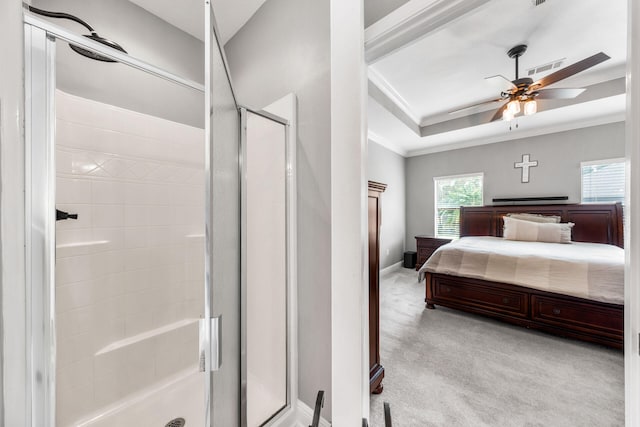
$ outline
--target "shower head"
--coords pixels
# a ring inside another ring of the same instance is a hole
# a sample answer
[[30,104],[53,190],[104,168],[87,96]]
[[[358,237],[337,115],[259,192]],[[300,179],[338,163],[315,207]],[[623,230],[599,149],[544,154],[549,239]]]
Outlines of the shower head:
[[[69,44],[69,47],[76,52],[88,58],[104,62],[117,62],[117,61],[105,56],[92,51],[73,44]],[[117,43],[108,39],[104,38],[100,36],[96,33],[92,31],[92,34],[83,36],[90,39],[103,44],[126,54],[126,50]]]
[[[126,54],[127,53],[125,49],[115,42],[99,36],[91,26],[81,19],[66,13],[48,11],[36,8],[32,6],[28,6],[29,11],[41,15],[54,18],[69,19],[82,25],[90,31],[91,35],[85,35],[85,37],[120,51]],[[70,48],[76,52],[88,58],[105,62],[117,62],[117,61],[87,49],[75,45],[69,44]]]

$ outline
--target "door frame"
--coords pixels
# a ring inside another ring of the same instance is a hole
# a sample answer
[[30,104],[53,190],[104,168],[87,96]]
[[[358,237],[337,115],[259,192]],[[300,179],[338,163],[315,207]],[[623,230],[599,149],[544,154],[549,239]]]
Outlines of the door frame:
[[626,147],[625,157],[627,166],[624,225],[625,249],[625,337],[625,425],[630,426],[640,425],[640,406],[636,403],[640,401],[640,267],[637,262],[640,255],[640,196],[640,168],[640,120],[628,120],[639,116],[640,110],[640,82],[638,78],[640,72],[640,6],[636,0],[628,0],[627,39],[627,68],[626,75],[627,85],[626,92],[627,96]]
[[56,372],[55,311],[55,221],[53,213],[55,209],[55,58],[56,41],[47,31],[30,24],[25,20],[24,32],[25,38],[25,228],[26,326],[28,353],[28,372],[27,395],[31,400],[29,417],[31,425],[55,425],[55,376]]
[[[640,255],[640,198],[630,196],[640,194],[640,174],[637,167],[633,171],[630,165],[640,165],[640,120],[626,120],[626,153],[627,171],[624,231],[626,264],[625,269],[625,407],[625,422],[627,426],[640,425],[640,385],[640,267],[636,263]],[[457,0],[445,3],[428,0],[411,0],[365,29],[365,47],[367,64],[377,60],[421,36],[435,30],[461,15],[485,4],[488,0]],[[640,109],[640,62],[640,18],[640,4],[635,0],[627,0],[627,56],[626,87],[627,101],[626,118],[638,117]],[[368,405],[368,395],[362,399],[364,408]]]

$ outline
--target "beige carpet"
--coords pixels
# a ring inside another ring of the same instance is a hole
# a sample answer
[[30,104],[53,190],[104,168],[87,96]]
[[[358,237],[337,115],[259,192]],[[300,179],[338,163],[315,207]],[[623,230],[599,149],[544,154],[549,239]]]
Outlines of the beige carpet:
[[479,316],[441,307],[431,311],[424,308],[424,282],[418,284],[416,271],[401,269],[381,277],[381,360],[385,370],[383,394],[371,398],[371,426],[384,427],[383,402],[390,402],[394,427],[439,426],[492,426],[540,426],[566,427],[596,426],[624,426],[624,365],[623,352],[505,324]]

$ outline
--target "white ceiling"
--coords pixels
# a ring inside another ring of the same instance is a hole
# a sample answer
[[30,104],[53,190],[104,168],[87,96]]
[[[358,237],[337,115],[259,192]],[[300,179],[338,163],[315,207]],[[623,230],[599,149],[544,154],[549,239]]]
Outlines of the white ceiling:
[[[176,0],[129,0],[134,3],[173,25],[199,39],[204,40],[203,12],[204,6],[202,0],[181,0],[180,7],[176,7]],[[247,22],[266,0],[212,0],[213,8],[216,16],[217,26],[223,46]]]
[[[564,58],[564,67],[601,51],[609,55],[610,60],[550,87],[583,87],[618,78],[624,77],[626,57],[626,0],[548,0],[536,8],[531,0],[490,0],[422,37],[369,64],[369,79],[378,89],[378,95],[369,99],[370,137],[406,156],[447,149],[447,144],[459,145],[517,138],[527,133],[547,133],[551,129],[611,121],[624,120],[624,96],[616,92],[599,94],[597,99],[587,91],[575,100],[579,104],[560,101],[538,101],[542,111],[533,116],[518,118],[518,129],[510,131],[505,123],[487,123],[487,118],[476,124],[465,123],[464,116],[480,112],[482,108],[452,115],[448,112],[469,104],[499,97],[500,90],[486,81],[485,77],[501,74],[511,80],[515,78],[515,63],[505,53],[516,44],[526,44],[530,47],[520,60],[520,77],[525,76],[527,69]],[[413,4],[428,3],[424,0],[412,0],[403,7],[407,9]],[[536,80],[556,70],[530,76]],[[416,132],[422,126],[422,134],[433,134],[422,138]],[[483,109],[495,111],[500,103]],[[406,126],[414,121],[413,130]],[[575,117],[578,110],[583,118]]]

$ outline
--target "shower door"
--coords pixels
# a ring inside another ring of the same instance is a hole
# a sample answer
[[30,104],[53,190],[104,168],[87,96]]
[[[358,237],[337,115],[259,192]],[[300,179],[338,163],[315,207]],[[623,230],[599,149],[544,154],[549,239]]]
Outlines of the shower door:
[[291,298],[294,293],[295,272],[291,270],[295,261],[292,254],[295,235],[292,221],[295,216],[292,189],[294,166],[293,150],[287,136],[290,130],[288,121],[265,111],[257,112],[242,108],[241,112],[242,170],[242,221],[243,225],[242,242],[243,271],[242,282],[242,344],[243,354],[242,379],[244,427],[257,427],[285,422],[286,413],[291,404],[292,357],[290,357],[293,314],[291,308]]
[[208,404],[213,426],[227,427],[240,426],[240,250],[240,121],[239,112],[231,85],[222,48],[218,43],[213,11],[206,0],[205,21],[207,28],[205,35],[205,93],[206,129],[208,144],[207,160],[210,171],[208,181],[210,198],[208,218],[211,218],[206,235],[206,244],[210,255],[207,265],[207,279],[211,284],[211,293],[206,295],[205,318],[219,319],[217,330],[213,324],[211,333],[219,333],[221,346],[210,351],[219,353],[212,355],[211,360],[220,364],[219,368],[212,366],[210,375],[212,395]]
[[[46,21],[29,16],[25,18],[26,107],[28,328],[31,340],[30,381],[31,426],[105,426],[110,425],[239,426],[239,309],[240,275],[239,115],[215,32],[210,4],[206,2],[206,80],[204,85],[180,77],[128,55],[113,51]],[[68,42],[110,57],[119,63],[103,63],[84,58],[69,49]]]

